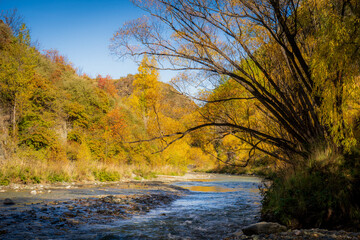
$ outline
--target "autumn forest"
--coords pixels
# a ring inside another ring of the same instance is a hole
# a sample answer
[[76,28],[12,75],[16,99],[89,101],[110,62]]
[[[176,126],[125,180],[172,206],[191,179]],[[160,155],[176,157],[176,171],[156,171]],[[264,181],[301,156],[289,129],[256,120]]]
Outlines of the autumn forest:
[[[0,23],[0,184],[21,183],[44,183],[90,181],[116,181],[124,179],[152,179],[159,175],[181,175],[189,171],[213,172],[235,174],[255,174],[269,180],[272,184],[262,186],[262,218],[292,227],[318,227],[335,228],[341,225],[351,229],[360,228],[360,112],[360,2],[355,0],[279,0],[217,1],[159,0],[149,1],[133,0],[147,15],[142,18],[128,21],[115,32],[109,44],[110,53],[121,59],[136,59],[139,63],[137,74],[129,74],[119,79],[99,75],[94,78],[82,73],[56,49],[39,50],[33,43],[27,26],[15,12],[2,12]],[[160,69],[174,70],[179,74],[167,83],[159,81]]]

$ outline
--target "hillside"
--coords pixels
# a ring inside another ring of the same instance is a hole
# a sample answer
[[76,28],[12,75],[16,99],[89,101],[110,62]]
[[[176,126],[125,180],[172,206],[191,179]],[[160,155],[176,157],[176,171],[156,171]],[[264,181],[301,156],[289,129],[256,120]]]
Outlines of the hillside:
[[[142,141],[162,135],[174,130],[184,129],[186,123],[197,108],[192,101],[178,93],[173,87],[157,80],[157,73],[143,67],[139,67],[139,74],[127,76],[118,80],[100,76],[93,79],[84,74],[80,76],[72,64],[55,49],[42,52],[31,46],[29,33],[24,24],[18,36],[13,36],[10,29],[1,21],[0,26],[1,35],[0,42],[0,161],[0,184],[8,184],[12,182],[45,182],[90,180],[111,181],[126,177],[145,178],[161,173],[181,174],[185,171],[188,164],[193,164],[197,155],[202,156],[200,161],[211,159],[204,154],[193,154],[202,150],[192,146],[192,139],[188,137],[167,148],[165,141]],[[149,78],[154,86],[146,86]]]
[[[164,115],[178,120],[184,116],[190,114],[195,111],[198,107],[191,99],[180,93],[171,85],[163,82],[159,82],[160,86],[159,87],[161,97],[161,101],[166,104],[172,107],[165,109]],[[117,94],[121,97],[129,97],[134,92],[134,88],[133,83],[135,79],[134,75],[129,74],[125,77],[119,78],[121,79],[114,80],[114,84],[117,90],[118,90]],[[178,110],[181,109],[181,111]]]

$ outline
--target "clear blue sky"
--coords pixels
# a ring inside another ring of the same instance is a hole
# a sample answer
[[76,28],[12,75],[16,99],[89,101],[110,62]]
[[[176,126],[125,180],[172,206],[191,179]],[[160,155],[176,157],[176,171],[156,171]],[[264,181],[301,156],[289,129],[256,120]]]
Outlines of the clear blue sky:
[[[16,8],[20,14],[24,17],[25,22],[31,31],[31,36],[33,41],[38,41],[40,45],[40,49],[57,49],[60,53],[68,58],[73,64],[84,72],[95,78],[97,74],[105,75],[108,74],[114,78],[125,76],[130,73],[137,73],[137,65],[130,59],[123,61],[116,60],[110,53],[108,49],[112,35],[125,22],[142,16],[146,13],[136,7],[128,0],[0,0],[0,10],[8,10]],[[160,75],[162,81],[168,82],[175,73],[161,72]]]

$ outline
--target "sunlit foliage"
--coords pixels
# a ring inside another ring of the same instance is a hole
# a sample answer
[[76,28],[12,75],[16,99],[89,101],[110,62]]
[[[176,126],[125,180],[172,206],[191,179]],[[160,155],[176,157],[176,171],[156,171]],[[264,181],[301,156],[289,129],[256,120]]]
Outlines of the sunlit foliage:
[[[170,86],[158,81],[159,73],[151,66],[156,66],[155,60],[145,57],[139,67],[138,73],[132,78],[113,79],[109,76],[103,77],[99,74],[94,80],[85,74],[79,76],[70,61],[54,49],[46,50],[41,53],[31,45],[30,35],[25,25],[21,27],[15,37],[9,27],[1,22],[0,60],[0,162],[1,166],[0,175],[0,184],[7,184],[12,181],[28,182],[86,180],[111,181],[126,177],[144,178],[153,177],[158,173],[183,174],[187,169],[187,165],[195,163],[203,168],[207,168],[203,161],[214,161],[203,152],[201,158],[194,158],[190,139],[185,139],[169,147],[165,141],[142,142],[138,140],[146,140],[162,134],[166,134],[174,129],[185,129],[182,117],[196,110],[195,104],[190,100],[180,95]],[[123,91],[128,91],[124,96]]]

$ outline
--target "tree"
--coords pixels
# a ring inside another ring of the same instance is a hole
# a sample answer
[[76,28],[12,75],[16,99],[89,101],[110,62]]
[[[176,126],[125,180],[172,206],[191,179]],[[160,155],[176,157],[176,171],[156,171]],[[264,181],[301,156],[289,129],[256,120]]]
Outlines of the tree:
[[24,20],[22,16],[18,14],[17,9],[11,9],[13,10],[8,10],[6,11],[2,10],[0,14],[0,19],[2,19],[5,24],[10,27],[14,36],[18,36],[22,30],[21,30],[23,23],[24,25]]
[[[111,46],[112,52],[120,57],[146,55],[155,56],[158,62],[167,61],[170,69],[181,70],[196,70],[203,76],[200,83],[207,88],[217,88],[224,78],[232,79],[243,94],[203,100],[208,104],[214,104],[239,101],[253,101],[256,108],[263,114],[263,118],[271,128],[259,128],[234,121],[229,118],[205,118],[201,124],[195,125],[184,132],[178,132],[167,136],[177,135],[179,139],[191,131],[210,126],[221,128],[222,132],[234,135],[245,134],[256,141],[249,142],[252,151],[258,150],[263,151],[260,144],[264,143],[276,149],[270,153],[273,157],[294,163],[294,159],[301,159],[305,161],[310,157],[315,147],[325,145],[341,153],[355,143],[343,116],[346,98],[344,89],[348,89],[359,70],[359,18],[360,3],[355,0],[325,0],[321,1],[309,0],[267,0],[263,1],[253,0],[226,1],[200,0],[162,0],[146,1],[134,0],[135,4],[149,13],[149,17],[144,17],[127,23],[114,34]],[[345,46],[345,54],[339,54]]]
[[107,75],[106,77],[102,77],[101,75],[98,75],[96,79],[97,79],[98,85],[99,88],[104,90],[108,93],[113,97],[115,97],[117,94],[117,90],[115,86],[111,77],[112,76]]
[[0,88],[1,90],[0,97],[3,103],[7,107],[10,114],[10,118],[12,134],[15,139],[17,132],[17,122],[22,111],[29,102],[29,100],[32,95],[36,75],[35,72],[35,49],[30,46],[30,37],[25,25],[23,25],[20,30],[17,38],[13,37],[12,42],[6,45],[0,55],[0,65],[1,69],[0,74]]
[[133,101],[137,102],[137,104],[141,112],[145,127],[147,130],[147,125],[150,113],[152,112],[157,115],[158,107],[158,103],[160,95],[160,91],[159,87],[158,76],[159,75],[157,71],[154,67],[156,67],[156,63],[153,58],[150,62],[149,60],[146,55],[145,55],[138,69],[138,74],[135,75],[135,80],[133,81],[134,93],[134,97]]

